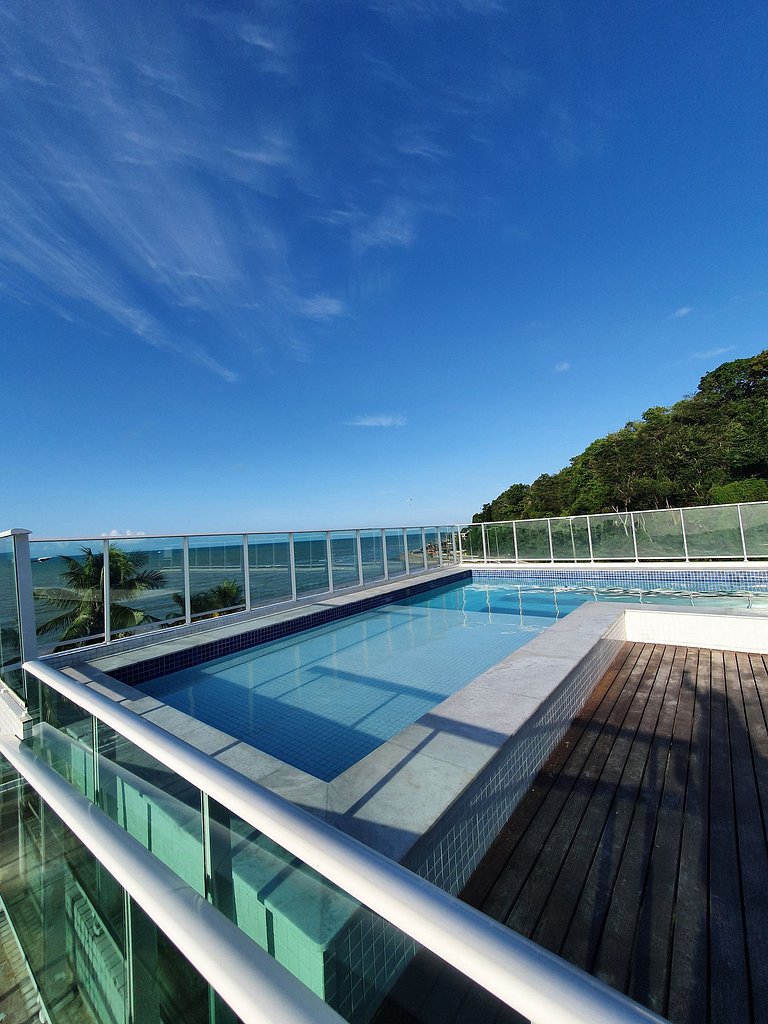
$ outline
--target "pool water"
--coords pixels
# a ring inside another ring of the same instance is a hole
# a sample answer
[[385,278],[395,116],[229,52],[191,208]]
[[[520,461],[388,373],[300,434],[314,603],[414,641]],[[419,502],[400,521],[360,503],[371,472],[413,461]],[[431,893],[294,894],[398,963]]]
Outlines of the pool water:
[[[328,782],[586,600],[653,600],[653,596],[627,591],[573,590],[498,583],[489,584],[456,583],[284,639],[268,643],[149,681],[138,689],[323,781]],[[690,595],[658,595],[658,602],[691,603]],[[713,596],[706,604],[722,603],[723,598]]]

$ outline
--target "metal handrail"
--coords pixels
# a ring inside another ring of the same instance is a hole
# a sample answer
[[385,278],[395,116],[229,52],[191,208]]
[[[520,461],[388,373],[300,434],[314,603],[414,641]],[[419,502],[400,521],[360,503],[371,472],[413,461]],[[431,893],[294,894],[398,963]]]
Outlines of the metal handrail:
[[88,688],[46,664],[34,660],[24,664],[26,671],[111,727],[352,896],[535,1023],[554,1022],[561,1024],[660,1024],[664,1019],[546,950],[501,925],[388,858],[320,820],[107,697]]
[[181,881],[178,876],[17,739],[0,734],[0,752],[73,833],[156,924],[239,1017],[248,1024],[271,1024],[275,1021],[290,1021],[294,1024],[339,1024],[344,1019],[299,981],[203,897]]

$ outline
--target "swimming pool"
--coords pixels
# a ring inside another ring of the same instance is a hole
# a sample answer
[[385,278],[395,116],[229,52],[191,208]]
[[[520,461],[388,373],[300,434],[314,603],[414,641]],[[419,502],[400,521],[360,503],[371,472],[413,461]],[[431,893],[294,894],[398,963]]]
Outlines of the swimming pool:
[[[150,680],[138,687],[144,692],[327,783],[553,623],[586,601],[616,600],[666,604],[692,603],[691,595],[622,589],[568,588],[494,582],[490,584],[461,581],[288,637]],[[746,607],[746,600],[712,594],[699,596],[708,605]]]

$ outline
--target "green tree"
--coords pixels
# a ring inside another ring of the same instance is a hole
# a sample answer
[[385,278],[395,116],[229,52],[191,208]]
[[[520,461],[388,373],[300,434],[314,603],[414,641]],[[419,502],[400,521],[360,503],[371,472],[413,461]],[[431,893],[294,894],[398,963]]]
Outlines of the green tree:
[[[82,558],[61,556],[66,566],[61,575],[65,586],[36,589],[35,598],[46,608],[56,609],[59,613],[40,625],[37,630],[39,635],[59,634],[61,642],[55,650],[66,649],[87,638],[102,637],[105,631],[104,616],[104,557],[102,552],[95,553],[90,547],[82,547]],[[127,603],[146,591],[159,589],[165,584],[163,572],[145,568],[149,555],[142,551],[129,552],[110,544],[109,555],[110,622],[113,635],[131,631],[133,627],[158,620],[143,610],[132,607]]]

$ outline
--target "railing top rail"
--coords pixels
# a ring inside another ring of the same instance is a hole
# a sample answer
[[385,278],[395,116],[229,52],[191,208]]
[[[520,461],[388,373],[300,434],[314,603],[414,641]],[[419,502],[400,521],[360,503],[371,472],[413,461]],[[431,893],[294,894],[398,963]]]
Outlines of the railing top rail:
[[374,850],[325,823],[98,692],[87,688],[50,666],[34,660],[23,665],[27,671],[130,740],[358,900],[533,1021],[556,1021],[560,1024],[641,1024],[660,1023],[663,1019],[561,959],[492,920]]
[[340,1024],[342,1018],[300,982],[203,897],[181,882],[176,874],[76,790],[16,738],[0,734],[0,753],[4,756],[158,926],[238,1015],[250,1024],[271,1024],[277,1020],[305,1024]]
[[[320,535],[343,533],[349,534],[373,532],[430,529],[439,529],[439,524],[405,524],[401,525],[321,528],[315,529],[292,529],[255,531],[249,530],[214,532],[175,532],[128,535],[124,536],[100,535],[91,535],[60,537],[51,537],[31,535],[29,540],[33,543],[78,543],[82,541],[120,543],[165,539],[182,539],[230,537],[235,538],[249,537],[300,536],[307,534]],[[0,533],[0,537],[19,533],[30,534],[32,531],[15,529]],[[446,524],[452,528],[456,524]]]

